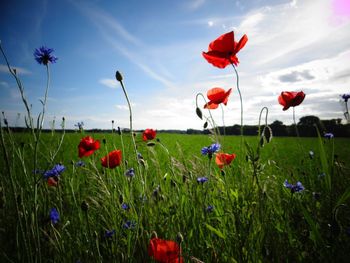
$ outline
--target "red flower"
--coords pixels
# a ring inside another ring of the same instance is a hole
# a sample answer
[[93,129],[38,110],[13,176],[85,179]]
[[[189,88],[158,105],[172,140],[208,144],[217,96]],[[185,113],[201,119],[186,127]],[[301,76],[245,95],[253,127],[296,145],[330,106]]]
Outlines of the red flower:
[[283,111],[287,110],[290,107],[294,107],[299,105],[300,104],[301,104],[305,97],[305,95],[303,91],[297,92],[291,92],[283,91],[285,92],[281,92],[281,94],[278,98],[278,102],[283,106],[284,106]]
[[103,167],[110,168],[115,168],[115,167],[120,165],[122,158],[122,154],[121,150],[114,150],[111,152],[106,156],[102,158],[101,159],[101,163]]
[[156,131],[152,129],[146,129],[143,133],[143,140],[145,141],[154,139],[156,136]]
[[232,63],[236,65],[236,67],[239,62],[236,55],[245,45],[248,40],[247,36],[245,35],[240,39],[238,43],[234,40],[234,32],[232,31],[222,35],[218,38],[209,44],[208,52],[202,52],[203,57],[210,63],[219,68],[224,68],[228,65]]
[[162,263],[183,263],[183,258],[180,256],[180,261],[178,256],[181,255],[181,249],[178,244],[174,241],[163,240],[158,238],[152,238],[150,241],[148,248],[148,252],[149,256],[153,258],[155,260]]
[[219,108],[218,107],[221,102],[222,103],[225,105],[227,105],[229,95],[231,94],[232,89],[229,89],[226,93],[224,89],[215,87],[217,88],[215,88],[210,89],[207,93],[207,96],[210,101],[204,105],[204,108],[213,109]]
[[79,158],[90,156],[95,151],[100,148],[100,143],[98,140],[94,141],[93,137],[87,136],[83,138],[82,138],[78,146],[79,154]]
[[216,160],[215,158],[216,163],[221,170],[225,165],[229,165],[236,157],[236,154],[219,153],[217,154],[216,155]]
[[48,187],[49,186],[57,186],[58,184],[58,178],[56,177],[49,177],[47,180]]

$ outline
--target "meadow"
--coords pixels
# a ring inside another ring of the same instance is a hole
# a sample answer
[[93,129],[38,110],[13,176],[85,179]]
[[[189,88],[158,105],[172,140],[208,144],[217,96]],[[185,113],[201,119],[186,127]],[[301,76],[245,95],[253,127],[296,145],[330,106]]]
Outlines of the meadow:
[[[81,133],[65,134],[61,131],[43,134],[38,157],[38,169],[49,170],[56,164],[64,164],[65,170],[58,176],[58,185],[52,186],[43,178],[42,173],[34,174],[24,167],[31,167],[33,148],[30,133],[11,133],[3,129],[2,134],[6,146],[10,167],[4,162],[7,158],[1,158],[1,262],[153,262],[148,253],[149,240],[154,237],[177,241],[180,245],[184,262],[270,262],[329,261],[334,258],[338,262],[345,261],[349,252],[349,170],[348,165],[350,156],[349,139],[301,138],[291,137],[275,138],[261,147],[259,137],[244,137],[245,147],[240,150],[241,136],[220,136],[220,142],[223,151],[236,153],[237,157],[232,163],[221,169],[215,165],[214,161],[201,153],[201,149],[217,141],[215,135],[196,135],[158,134],[154,140],[142,141],[142,134],[135,134],[137,150],[143,157],[137,163],[135,159],[130,134],[87,134]],[[101,148],[86,158],[78,158],[78,147],[80,140],[88,135],[101,142]],[[99,159],[114,149],[123,149],[123,161],[116,169],[107,169],[101,166]],[[300,181],[306,189],[293,193],[283,185],[286,179],[292,183]],[[54,206],[59,213],[59,219],[55,224],[50,219],[50,211]],[[135,176],[129,178],[125,173],[132,166],[135,170]],[[196,180],[206,176],[209,181],[202,183]],[[250,147],[255,153],[254,158],[249,151]],[[260,149],[258,156],[255,149]]]
[[[129,133],[117,129],[110,133],[88,133],[80,122],[76,133],[65,134],[65,118],[61,123],[61,129],[53,126],[51,132],[43,132],[50,80],[50,65],[57,61],[52,48],[42,47],[34,51],[34,59],[46,68],[47,82],[40,113],[34,114],[25,95],[25,90],[16,69],[12,68],[0,44],[0,48],[10,73],[16,82],[25,110],[24,117],[26,132],[14,132],[3,111],[0,117],[1,152],[0,159],[0,262],[160,262],[165,263],[192,262],[345,262],[349,259],[350,239],[350,151],[348,138],[339,138],[328,132],[316,130],[318,138],[300,138],[295,118],[295,107],[303,102],[305,95],[303,91],[282,91],[278,99],[284,110],[292,108],[296,137],[273,137],[273,130],[268,124],[268,107],[263,107],[259,117],[258,136],[243,137],[243,101],[239,86],[237,52],[243,48],[248,39],[246,35],[236,42],[232,31],[217,38],[202,55],[211,64],[219,68],[232,66],[236,75],[236,86],[241,104],[240,136],[221,136],[210,111],[227,104],[232,89],[213,88],[208,91],[207,98],[201,93],[196,96],[197,108],[192,111],[204,122],[203,128],[210,130],[210,135],[186,135],[157,133],[152,127],[138,133],[133,131],[132,108],[119,70],[115,76],[123,91],[129,110]],[[350,95],[344,93],[343,98],[348,113],[347,103]],[[265,122],[260,124],[264,112]],[[198,99],[205,101],[204,108]],[[349,115],[343,114],[349,123]]]

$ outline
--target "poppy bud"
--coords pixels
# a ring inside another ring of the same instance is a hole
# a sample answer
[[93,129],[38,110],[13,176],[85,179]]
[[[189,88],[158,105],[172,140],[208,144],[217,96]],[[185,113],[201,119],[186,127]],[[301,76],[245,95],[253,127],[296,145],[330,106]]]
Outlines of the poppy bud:
[[153,142],[148,142],[147,145],[148,146],[150,147],[155,146],[155,143]]
[[121,129],[118,125],[118,134],[121,135]]
[[182,234],[179,232],[178,231],[176,238],[177,243],[181,244],[182,243],[184,239]]
[[114,120],[112,120],[112,124],[114,124]]
[[13,68],[12,70],[15,75],[17,74],[17,72],[16,68]]
[[103,144],[106,144],[106,139],[104,137],[102,140]]
[[199,118],[202,119],[202,112],[198,106],[196,109],[196,113]]
[[123,78],[122,74],[118,71],[117,71],[115,76],[116,76],[117,81],[121,82],[123,79]]
[[208,122],[206,121],[203,126],[203,127],[205,130],[208,126]]
[[81,209],[86,212],[87,212],[89,208],[89,204],[84,200],[81,204]]

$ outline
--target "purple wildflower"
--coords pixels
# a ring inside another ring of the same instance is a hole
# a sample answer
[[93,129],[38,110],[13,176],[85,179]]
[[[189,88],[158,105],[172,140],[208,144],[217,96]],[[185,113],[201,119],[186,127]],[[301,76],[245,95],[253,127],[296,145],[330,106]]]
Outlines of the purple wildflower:
[[305,189],[301,182],[298,181],[295,185],[288,183],[288,182],[287,178],[284,183],[284,185],[285,187],[290,189],[292,194],[296,192],[300,192],[304,190]]
[[202,184],[208,181],[208,178],[206,177],[198,177],[197,180],[198,183],[202,183]]
[[125,203],[124,202],[121,206],[123,210],[129,210],[130,208],[128,204]]
[[125,173],[125,176],[130,177],[134,177],[135,175],[134,168],[132,168],[128,169]]
[[219,151],[220,147],[221,147],[219,143],[215,143],[207,147],[203,147],[201,150],[202,155],[208,155],[209,158],[211,158],[213,154],[214,153],[218,151]]
[[208,205],[206,209],[205,209],[207,213],[209,213],[213,212],[214,208],[214,206],[210,205]]
[[324,136],[325,138],[330,139],[334,138],[334,134],[332,133],[325,133]]
[[81,160],[79,160],[79,161],[75,163],[76,168],[77,167],[81,167],[85,166],[85,162]]
[[107,230],[105,233],[104,237],[107,238],[108,238],[112,237],[115,233],[117,231],[113,230]]
[[131,229],[135,228],[136,224],[134,221],[132,221],[128,220],[124,222],[123,227],[125,229]]
[[61,164],[56,164],[51,170],[45,171],[43,175],[44,177],[44,179],[48,179],[50,177],[58,176],[65,170],[65,166]]
[[350,99],[350,94],[345,94],[341,95],[341,96],[345,103],[346,102],[347,104],[349,97]]
[[56,208],[52,208],[50,211],[50,219],[52,223],[53,224],[57,224],[60,219],[60,217],[58,212]]
[[43,46],[38,49],[35,49],[34,55],[35,59],[39,64],[42,64],[47,65],[50,61],[50,63],[54,63],[59,59],[51,54],[54,50],[52,48],[48,48],[44,46]]

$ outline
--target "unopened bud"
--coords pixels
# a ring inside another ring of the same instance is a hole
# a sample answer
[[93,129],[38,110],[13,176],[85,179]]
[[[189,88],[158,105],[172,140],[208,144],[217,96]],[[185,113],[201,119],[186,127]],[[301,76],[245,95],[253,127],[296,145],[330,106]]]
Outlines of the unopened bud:
[[89,208],[89,204],[84,200],[81,204],[81,209],[86,212],[87,212]]
[[118,82],[119,80],[119,82],[123,80],[123,78],[122,74],[118,71],[116,73],[116,78]]

